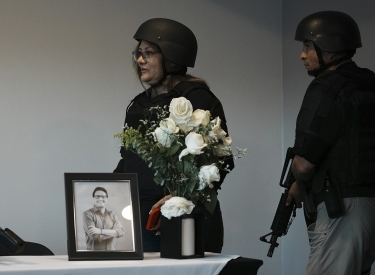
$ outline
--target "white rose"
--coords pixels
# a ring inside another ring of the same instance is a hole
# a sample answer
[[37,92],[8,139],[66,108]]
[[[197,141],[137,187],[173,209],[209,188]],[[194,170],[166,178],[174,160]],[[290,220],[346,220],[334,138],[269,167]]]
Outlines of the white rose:
[[179,124],[179,126],[181,130],[182,131],[186,133],[191,131],[193,130],[193,126],[187,125],[189,124]]
[[169,109],[170,113],[170,118],[172,118],[176,123],[178,125],[187,123],[192,115],[193,109],[192,105],[191,105],[190,101],[183,97],[178,97],[180,98],[175,98],[171,101]]
[[223,139],[222,140],[224,145],[229,146],[230,146],[232,142],[232,138],[227,136],[228,137],[226,137]]
[[187,124],[188,125],[193,127],[197,127],[200,125],[207,126],[207,125],[210,121],[210,112],[204,110],[198,109],[194,111],[190,119]]
[[221,128],[221,119],[218,117],[215,118],[215,119],[210,122],[213,124],[210,129],[212,130],[207,133],[209,134],[204,137],[206,143],[210,144],[215,143],[226,138],[227,133]]
[[218,167],[214,164],[212,164],[210,165],[202,166],[200,169],[198,176],[199,178],[199,188],[196,190],[202,190],[208,186],[211,188],[213,188],[213,186],[212,182],[215,181],[219,181],[220,179],[220,175]]
[[186,214],[190,214],[195,206],[192,202],[182,197],[172,197],[164,203],[165,204],[161,207],[161,211],[162,215],[169,219],[172,217],[177,217]]
[[209,134],[210,137],[214,139],[216,138],[219,142],[219,143],[214,145],[213,148],[213,152],[215,155],[220,157],[225,156],[230,156],[232,153],[231,145],[232,141],[231,137],[228,137],[226,132],[221,128],[221,120],[218,116],[216,119],[211,121],[215,125],[212,127],[212,131]]
[[221,119],[218,117],[215,118],[215,119],[211,121],[214,125],[212,128],[212,133],[210,133],[211,137],[213,134],[216,138],[220,140],[225,139],[225,138],[227,134],[221,127]]
[[173,140],[171,137],[172,134],[178,133],[179,129],[171,118],[167,118],[163,120],[162,120],[159,125],[161,127],[156,128],[153,134],[156,140],[161,144],[166,147],[170,147]]
[[179,160],[181,160],[182,157],[188,154],[192,154],[197,155],[203,153],[201,150],[208,145],[204,142],[202,135],[198,134],[194,132],[191,132],[186,136],[185,141],[187,148],[183,150],[182,151],[179,156]]

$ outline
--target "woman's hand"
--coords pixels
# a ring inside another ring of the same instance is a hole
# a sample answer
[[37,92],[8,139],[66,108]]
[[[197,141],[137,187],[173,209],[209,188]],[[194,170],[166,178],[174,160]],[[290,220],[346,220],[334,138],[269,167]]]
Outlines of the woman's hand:
[[170,199],[172,196],[173,195],[168,195],[166,196],[161,199],[155,204],[152,207],[149,213],[151,213],[154,209],[159,208],[164,204],[166,200]]
[[[160,228],[161,222],[161,218],[160,216],[156,224],[153,228],[149,229],[152,230],[150,231],[157,230]],[[156,235],[160,235],[161,233],[162,232],[158,231],[154,234]]]
[[[159,208],[164,204],[166,200],[170,199],[172,196],[173,195],[168,195],[164,197],[155,204],[152,207],[149,213],[151,213],[154,209]],[[149,230],[156,230],[160,228],[161,222],[161,218],[160,216],[155,226]],[[160,235],[161,233],[162,232],[158,231],[157,230],[156,235]]]

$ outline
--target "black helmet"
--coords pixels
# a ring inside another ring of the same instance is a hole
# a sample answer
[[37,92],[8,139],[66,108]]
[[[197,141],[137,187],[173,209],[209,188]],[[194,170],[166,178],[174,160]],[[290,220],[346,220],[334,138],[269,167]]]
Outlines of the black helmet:
[[144,40],[154,43],[158,45],[164,57],[171,62],[177,64],[187,67],[194,67],[197,51],[197,41],[195,36],[189,28],[178,22],[170,19],[160,18],[154,18],[143,23],[136,32],[133,38],[139,41]]
[[341,51],[354,50],[362,46],[359,28],[357,24],[352,17],[342,12],[334,11],[322,11],[320,12],[314,13],[306,17],[298,24],[295,35],[295,40],[300,41],[311,40],[322,50],[328,52],[336,52]]

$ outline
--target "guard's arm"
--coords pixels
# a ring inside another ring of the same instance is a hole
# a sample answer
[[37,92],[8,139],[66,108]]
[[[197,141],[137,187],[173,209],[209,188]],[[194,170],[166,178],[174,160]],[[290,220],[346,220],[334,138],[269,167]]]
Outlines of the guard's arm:
[[315,165],[310,162],[303,157],[301,157],[297,155],[295,155],[295,156],[292,163],[292,171],[294,176],[296,180],[299,184],[305,184],[311,181],[312,178],[315,172]]

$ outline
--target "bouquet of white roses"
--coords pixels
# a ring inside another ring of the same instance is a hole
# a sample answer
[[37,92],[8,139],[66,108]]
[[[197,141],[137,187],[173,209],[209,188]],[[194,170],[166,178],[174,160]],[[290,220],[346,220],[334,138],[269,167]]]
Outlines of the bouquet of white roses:
[[[224,165],[225,159],[245,155],[246,149],[237,148],[237,154],[233,156],[231,148],[232,140],[221,127],[221,121],[220,117],[210,118],[210,111],[198,109],[194,111],[190,101],[183,97],[172,99],[170,106],[149,108],[145,115],[145,120],[140,121],[145,128],[145,132],[141,130],[142,124],[137,130],[125,125],[124,132],[114,135],[122,140],[121,146],[136,153],[155,171],[154,180],[158,185],[164,186],[173,197],[162,206],[162,214],[168,218],[172,216],[179,216],[186,213],[190,214],[194,206],[200,202],[213,214],[217,201],[216,193],[212,183],[220,180],[219,168],[229,172],[229,168]],[[156,114],[157,120],[152,120],[152,114]]]

